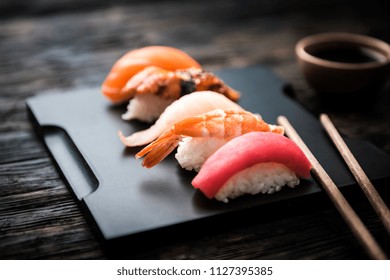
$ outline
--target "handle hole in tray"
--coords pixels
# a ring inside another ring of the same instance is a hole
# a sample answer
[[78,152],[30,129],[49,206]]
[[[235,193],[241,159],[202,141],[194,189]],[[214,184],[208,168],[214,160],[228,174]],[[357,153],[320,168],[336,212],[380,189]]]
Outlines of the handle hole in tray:
[[75,194],[79,200],[92,193],[98,188],[99,182],[88,164],[66,131],[58,126],[45,126],[41,128],[44,140],[56,162],[62,174],[72,188]]

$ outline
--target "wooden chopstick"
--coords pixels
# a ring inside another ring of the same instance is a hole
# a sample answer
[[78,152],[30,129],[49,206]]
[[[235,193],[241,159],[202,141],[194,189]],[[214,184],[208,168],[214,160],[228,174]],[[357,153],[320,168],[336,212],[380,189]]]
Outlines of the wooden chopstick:
[[312,164],[312,173],[318,180],[343,218],[365,250],[370,257],[374,259],[387,259],[387,257],[383,250],[382,250],[356,213],[339,190],[333,181],[320,164],[303,141],[285,116],[278,116],[277,122],[285,128],[286,135],[298,145]]
[[365,194],[372,206],[381,220],[388,233],[390,234],[390,211],[371,182],[362,168],[340,135],[328,116],[329,115],[323,114],[320,115],[320,120],[322,124],[332,141],[335,145],[339,151],[344,160],[348,166],[356,180]]

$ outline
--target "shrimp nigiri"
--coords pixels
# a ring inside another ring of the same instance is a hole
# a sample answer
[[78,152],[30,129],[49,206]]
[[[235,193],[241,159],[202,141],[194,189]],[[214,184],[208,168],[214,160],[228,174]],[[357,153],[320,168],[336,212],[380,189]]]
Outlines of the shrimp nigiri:
[[176,48],[164,46],[148,46],[130,51],[120,58],[113,66],[102,85],[102,91],[104,96],[114,103],[119,103],[127,101],[130,99],[129,92],[123,92],[122,89],[133,76],[148,66],[155,66],[172,71],[180,69],[184,69],[192,67],[201,68],[200,64],[194,59],[184,52]]
[[230,109],[226,110],[217,109],[206,113],[185,119],[176,123],[168,130],[161,135],[153,142],[136,154],[136,158],[145,157],[142,163],[144,167],[150,168],[157,164],[172,152],[179,145],[176,158],[181,166],[189,170],[199,170],[205,160],[214,152],[223,145],[233,138],[249,132],[257,131],[270,132],[282,134],[285,133],[283,127],[268,124],[262,120],[260,116],[251,113],[247,111]]
[[195,178],[193,179],[192,184],[195,188],[199,189],[209,198],[215,198],[221,201],[226,202],[244,194],[249,194],[266,193],[270,194],[280,190],[284,186],[294,187],[300,183],[299,178],[307,178],[310,176],[311,164],[300,148],[292,141],[285,136],[272,133],[256,132],[252,132],[238,137],[232,140],[218,150],[208,158]]
[[156,122],[149,128],[145,130],[136,132],[127,137],[125,137],[120,131],[119,134],[121,140],[125,145],[130,147],[144,145],[151,142],[177,122],[187,118],[205,113],[217,109],[232,109],[243,110],[240,106],[223,95],[212,91],[196,91],[180,98],[167,107]]

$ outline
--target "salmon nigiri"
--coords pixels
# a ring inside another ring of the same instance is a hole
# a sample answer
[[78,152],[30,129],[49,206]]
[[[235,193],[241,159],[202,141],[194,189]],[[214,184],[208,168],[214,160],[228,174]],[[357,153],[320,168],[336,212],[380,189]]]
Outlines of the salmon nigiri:
[[299,178],[307,178],[310,176],[311,164],[300,148],[291,140],[284,136],[279,134],[259,132],[251,132],[233,139],[219,149],[206,160],[196,177],[192,180],[192,185],[201,191],[209,198],[214,198],[221,201],[226,202],[244,194],[271,193],[281,190],[282,186],[294,187],[300,183]]
[[102,91],[105,96],[114,103],[122,103],[128,100],[127,112],[122,115],[122,119],[127,120],[138,119],[138,120],[151,123],[157,119],[167,106],[182,96],[195,91],[212,90],[224,95],[233,101],[237,101],[241,94],[230,87],[221,79],[212,73],[201,68],[198,62],[188,55],[180,50],[171,47],[157,46],[151,46],[131,51],[117,61],[106,78],[102,86]]
[[184,52],[176,48],[165,46],[149,46],[133,50],[132,50],[124,55],[115,63],[102,85],[102,91],[105,97],[114,103],[121,103],[130,99],[129,93],[121,91],[131,78],[139,72],[149,66],[155,66],[172,71],[180,69],[184,69],[192,67],[201,68],[200,64],[194,59]]

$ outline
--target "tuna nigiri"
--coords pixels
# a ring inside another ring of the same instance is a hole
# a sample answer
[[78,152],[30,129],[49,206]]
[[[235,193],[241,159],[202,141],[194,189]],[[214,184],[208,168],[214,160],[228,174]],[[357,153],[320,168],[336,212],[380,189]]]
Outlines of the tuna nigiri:
[[172,127],[175,123],[187,118],[205,113],[217,109],[224,109],[222,110],[230,109],[243,110],[240,106],[223,95],[212,91],[197,91],[181,97],[166,108],[154,125],[147,129],[142,131],[136,132],[127,137],[125,137],[120,131],[119,134],[121,140],[125,145],[130,147],[144,145],[151,142],[168,129]]
[[142,163],[144,167],[150,168],[157,164],[173,151],[179,145],[176,158],[182,167],[189,170],[199,170],[205,160],[215,151],[231,139],[246,133],[256,131],[271,132],[283,134],[285,130],[280,126],[270,125],[262,120],[260,116],[247,111],[234,109],[225,110],[217,109],[206,113],[192,117],[187,118],[174,124],[170,129],[166,131],[153,142],[136,154],[136,158],[145,157]]
[[294,142],[282,135],[272,133],[256,132],[251,132],[233,139],[219,149],[206,160],[196,177],[192,180],[192,185],[203,193],[209,198],[214,198],[221,201],[226,202],[244,194],[271,193],[278,191],[285,185],[293,187],[299,184],[299,178],[308,178],[310,175],[311,164],[299,147]]

